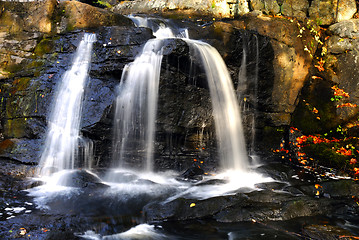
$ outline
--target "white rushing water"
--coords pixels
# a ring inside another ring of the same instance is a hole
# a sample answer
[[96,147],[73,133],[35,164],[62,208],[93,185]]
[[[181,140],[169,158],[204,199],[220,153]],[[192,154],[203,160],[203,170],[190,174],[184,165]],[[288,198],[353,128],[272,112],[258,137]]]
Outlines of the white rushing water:
[[[142,51],[133,62],[125,66],[118,89],[118,94],[116,98],[116,103],[115,118],[114,122],[113,167],[123,167],[126,158],[136,158],[143,159],[141,168],[145,171],[153,171],[153,153],[155,133],[155,123],[157,112],[157,105],[159,81],[162,58],[162,49],[163,45],[161,39],[169,38],[173,38],[177,36],[187,37],[187,31],[182,30],[175,33],[167,26],[165,22],[154,22],[146,18],[131,16],[130,17],[138,27],[147,27],[151,24],[153,28],[156,39],[152,39],[147,42]],[[131,156],[130,151],[138,152],[137,156]]]
[[193,54],[200,56],[203,66],[205,70],[211,97],[213,109],[213,116],[214,116],[217,141],[219,146],[220,158],[222,164],[222,168],[226,170],[247,171],[248,165],[248,159],[245,144],[244,134],[242,124],[242,120],[239,106],[230,75],[226,66],[222,58],[216,49],[206,43],[188,39],[186,41],[193,50]]
[[165,235],[160,233],[159,232],[155,227],[154,225],[144,224],[140,224],[124,232],[116,234],[104,236],[99,235],[92,231],[86,231],[83,235],[79,235],[79,237],[86,239],[93,240],[145,240],[160,240],[171,239],[171,237]]
[[[145,159],[144,170],[148,171],[152,171],[153,163],[153,149],[155,129],[155,121],[157,110],[157,101],[160,71],[162,58],[161,47],[161,41],[155,39],[147,42],[143,49],[141,54],[137,56],[134,62],[125,66],[121,79],[121,83],[118,89],[118,95],[116,99],[116,109],[115,113],[113,157],[115,163],[115,167],[122,167],[125,158],[130,156],[125,155],[131,148],[144,154],[139,158]],[[131,142],[131,139],[135,139],[135,142]]]
[[[147,42],[141,54],[137,56],[134,62],[126,66],[123,73],[116,103],[115,123],[114,158],[120,165],[114,167],[120,167],[126,157],[129,158],[134,157],[129,155],[130,147],[144,153],[142,158],[146,157],[145,171],[151,171],[153,167],[153,151],[159,80],[162,57],[161,49],[162,47],[162,41],[155,39]],[[233,85],[227,68],[222,58],[216,49],[209,45],[203,42],[183,38],[192,49],[192,54],[199,55],[207,77],[213,108],[213,113],[215,121],[218,145],[223,169],[228,170],[228,169],[246,171],[248,163],[240,112]],[[136,17],[131,17],[137,26],[148,27],[153,27],[156,36],[163,38],[172,38],[176,35],[162,22],[154,24],[146,18]],[[131,142],[130,139],[137,139],[137,142]]]
[[49,125],[44,148],[39,165],[39,175],[48,175],[53,172],[65,169],[72,169],[75,167],[77,158],[80,156],[87,162],[85,167],[90,167],[91,153],[92,143],[88,140],[83,139],[80,135],[80,126],[82,107],[82,102],[85,84],[88,77],[88,73],[91,60],[92,45],[96,40],[96,34],[85,34],[79,45],[75,54],[71,68],[63,75],[53,106],[49,121]]

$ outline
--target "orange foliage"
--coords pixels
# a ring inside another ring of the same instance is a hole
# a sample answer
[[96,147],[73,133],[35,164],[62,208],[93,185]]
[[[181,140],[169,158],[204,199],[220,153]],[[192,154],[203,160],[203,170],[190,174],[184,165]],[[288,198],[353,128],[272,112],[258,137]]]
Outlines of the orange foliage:
[[318,61],[318,65],[313,65],[320,71],[325,71],[324,66],[325,61],[321,58],[319,62]]
[[353,157],[350,161],[350,164],[356,164],[357,162],[358,161],[354,158]]
[[344,103],[344,104],[337,105],[336,108],[349,107],[357,107],[357,104],[348,103]]
[[348,93],[344,92],[344,90],[337,87],[337,86],[333,86],[330,88],[334,90],[334,95],[336,96],[340,96],[349,98],[350,97]]
[[349,156],[352,155],[352,151],[350,150],[351,149],[347,150],[343,147],[342,147],[336,151],[338,153],[345,156]]

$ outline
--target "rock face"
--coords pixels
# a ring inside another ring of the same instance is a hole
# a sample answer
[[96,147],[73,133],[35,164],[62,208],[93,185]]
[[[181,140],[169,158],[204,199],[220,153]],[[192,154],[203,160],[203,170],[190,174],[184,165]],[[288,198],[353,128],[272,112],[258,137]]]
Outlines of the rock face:
[[[46,33],[63,33],[71,29],[95,27],[102,25],[122,25],[121,33],[129,30],[127,36],[118,36],[125,39],[120,43],[126,50],[121,49],[123,55],[127,54],[129,59],[119,58],[119,67],[114,62],[108,63],[109,59],[94,58],[98,63],[120,69],[138,53],[141,45],[153,36],[150,31],[144,30],[142,35],[141,31],[137,29],[135,35],[138,37],[134,43],[129,34],[134,34],[129,29],[134,26],[132,21],[122,16],[78,2],[63,2],[59,4],[55,1],[36,2],[18,3],[1,2],[0,27],[1,48],[0,52],[1,106],[1,140],[6,139],[1,145],[1,156],[29,164],[36,163],[42,150],[43,140],[47,125],[46,120],[51,108],[51,104],[58,83],[71,62],[72,56],[82,36],[82,31],[69,32],[65,35],[46,35]],[[85,92],[88,94],[86,108],[92,114],[86,114],[82,124],[86,127],[97,122],[102,118],[103,113],[112,103],[112,99],[107,96],[114,96],[113,91],[115,83],[111,79],[105,84],[95,77],[90,82],[89,89],[97,88],[94,92]],[[103,56],[110,57],[114,55],[110,47]],[[102,68],[95,64],[93,73]],[[106,43],[110,42],[111,36],[104,34],[107,38]],[[96,73],[102,75],[107,69],[103,68],[101,73]],[[81,14],[81,19],[77,13],[78,9]],[[106,28],[100,29],[106,33]],[[146,35],[145,40],[140,37]],[[125,26],[130,26],[128,30]]]
[[54,26],[54,24],[51,18],[55,17],[55,10],[57,6],[57,0],[49,0],[44,2],[36,1],[25,3],[1,2],[0,6],[3,12],[1,13],[0,22],[7,28],[10,33],[20,32],[26,29],[27,31],[36,30],[42,32],[51,32]]
[[260,11],[266,14],[276,15],[277,14],[280,12],[280,7],[277,1],[269,0],[253,0],[251,1],[250,2],[250,6],[252,10],[255,10]]
[[296,17],[299,19],[303,19],[307,17],[307,13],[309,8],[309,2],[306,0],[284,0],[282,5],[281,6],[282,11],[281,12],[283,15],[292,17]]
[[63,9],[64,17],[61,18],[60,26],[67,23],[67,29],[90,28],[98,27],[102,26],[121,25],[130,25],[133,23],[129,19],[124,17],[121,15],[113,13],[103,9],[98,8],[76,1],[66,1],[60,4],[60,8]]
[[24,31],[37,31],[45,33],[58,32],[58,33],[81,28],[87,28],[114,25],[124,25],[133,24],[130,20],[118,14],[115,14],[109,11],[91,6],[77,1],[62,1],[59,3],[55,0],[46,0],[47,1],[15,2],[1,2],[0,7],[2,10],[0,17],[1,27],[5,30],[11,33],[18,33]]
[[[321,78],[309,81],[302,92],[302,99],[299,103],[296,113],[293,116],[294,123],[298,128],[303,129],[306,133],[313,132],[323,133],[335,127],[340,124],[344,125],[358,114],[358,108],[354,106],[359,104],[358,98],[359,94],[356,86],[359,75],[359,70],[356,63],[359,51],[357,39],[359,22],[357,19],[351,19],[334,24],[329,27],[331,34],[325,43],[324,48],[327,52],[321,56],[322,62],[325,70],[320,71],[316,68],[312,69],[310,74]],[[335,100],[333,86],[334,85],[348,93],[348,96]],[[308,109],[309,105],[316,108],[320,114],[320,122]]]
[[310,18],[315,20],[321,25],[328,25],[345,20],[351,19],[357,10],[356,6],[356,2],[353,0],[344,0],[328,1],[314,0],[311,4],[309,10],[309,14]]
[[138,0],[133,1],[124,1],[120,3],[114,7],[114,11],[122,14],[141,13],[146,13],[169,12],[175,10],[186,15],[213,15],[217,17],[228,17],[242,15],[249,12],[248,2],[243,0],[231,1],[215,0],[211,1],[201,0],[190,1],[192,0],[182,1],[172,0],[164,2],[159,0],[150,1]]
[[[311,54],[315,52],[317,43],[313,40],[313,36],[309,33],[310,29],[303,31],[302,37],[298,37],[300,34],[300,27],[295,23],[285,19],[269,19],[264,16],[255,17],[250,15],[245,17],[241,20],[233,21],[232,26],[220,23],[216,23],[213,27],[229,33],[234,25],[235,28],[257,31],[259,35],[267,37],[270,41],[270,45],[274,54],[273,63],[274,75],[272,81],[274,83],[267,85],[267,89],[271,85],[269,92],[264,96],[267,96],[266,100],[262,99],[259,103],[265,105],[263,113],[267,119],[271,121],[274,126],[288,125],[290,122],[290,117],[294,110],[297,104],[296,100],[299,93],[304,85],[312,60]],[[312,49],[305,50],[311,41],[313,45]],[[261,85],[263,80],[264,79],[260,78]],[[266,78],[265,75],[260,77]],[[267,55],[265,58],[269,59]]]

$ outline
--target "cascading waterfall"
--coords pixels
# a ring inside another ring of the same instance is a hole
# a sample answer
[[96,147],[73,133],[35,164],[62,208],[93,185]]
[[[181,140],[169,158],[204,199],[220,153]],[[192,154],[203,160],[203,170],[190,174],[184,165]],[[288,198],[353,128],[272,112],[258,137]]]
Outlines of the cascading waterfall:
[[[113,157],[116,163],[117,167],[123,167],[124,159],[129,157],[129,155],[125,155],[131,148],[144,153],[139,157],[146,160],[143,168],[147,171],[152,171],[153,148],[155,128],[155,121],[157,106],[157,100],[159,81],[160,70],[162,58],[161,49],[161,41],[155,39],[147,42],[143,49],[141,54],[137,57],[133,63],[127,65],[123,71],[116,101],[114,136]],[[130,139],[135,139],[137,142],[131,142]]]
[[[114,157],[120,164],[124,162],[125,157],[132,157],[127,154],[129,145],[133,148],[135,143],[131,143],[130,139],[137,136],[138,151],[145,152],[146,159],[145,170],[151,171],[153,167],[153,147],[155,128],[155,122],[159,79],[162,56],[161,51],[162,41],[154,39],[147,42],[141,54],[136,58],[134,62],[127,66],[124,71],[119,89],[119,94],[116,101]],[[199,55],[207,76],[211,95],[218,142],[221,161],[224,169],[240,170],[245,171],[247,168],[247,153],[246,153],[240,113],[232,82],[226,66],[222,58],[216,49],[205,43],[183,38],[193,50],[193,54]],[[158,24],[154,30],[159,31],[168,35],[159,35],[163,38],[173,38],[174,35],[170,29],[165,30],[165,24]],[[131,17],[138,26],[149,26],[149,20],[138,17]]]
[[192,49],[194,54],[200,56],[203,66],[205,70],[211,97],[213,109],[213,114],[215,122],[215,126],[219,148],[220,157],[223,169],[241,171],[246,171],[248,166],[248,159],[245,147],[245,142],[242,124],[242,120],[238,103],[235,93],[232,81],[226,66],[222,58],[216,49],[209,45],[203,42],[192,40],[186,40],[186,41]]
[[[145,45],[141,53],[136,57],[135,61],[125,66],[118,89],[118,93],[116,98],[116,102],[113,153],[114,167],[124,167],[125,159],[137,158],[144,159],[142,166],[143,170],[148,172],[153,170],[153,153],[155,133],[155,122],[157,109],[157,105],[159,81],[162,58],[162,39],[167,38],[175,38],[176,34],[162,22],[152,25],[156,39],[149,40]],[[130,16],[130,17],[138,27],[146,27],[152,22],[145,18]],[[176,35],[182,36],[186,36],[186,31],[181,31]],[[138,156],[133,156],[129,153],[134,150],[138,152]],[[130,140],[135,138],[135,142]]]
[[74,56],[73,62],[70,70],[66,71],[62,78],[54,104],[52,112],[50,116],[49,125],[44,148],[39,165],[39,175],[48,175],[53,172],[68,169],[74,169],[79,164],[79,158],[83,159],[86,168],[91,167],[92,151],[92,142],[81,137],[80,132],[80,126],[82,107],[82,102],[85,84],[88,77],[88,73],[91,61],[92,46],[96,39],[96,35],[85,33],[83,38],[80,43]]
[[178,28],[175,26],[171,26],[171,22],[165,19],[151,18],[142,18],[144,17],[130,15],[129,18],[134,22],[137,27],[144,27],[152,29],[153,33],[153,35],[157,38],[189,38],[188,31],[187,29],[182,28]]

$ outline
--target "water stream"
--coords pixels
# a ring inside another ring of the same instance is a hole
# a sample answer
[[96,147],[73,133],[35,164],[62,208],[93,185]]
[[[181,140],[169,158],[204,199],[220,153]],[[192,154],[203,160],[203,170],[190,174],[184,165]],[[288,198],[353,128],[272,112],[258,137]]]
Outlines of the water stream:
[[[141,54],[137,56],[134,62],[126,66],[121,81],[116,102],[114,153],[114,157],[115,161],[120,163],[119,167],[123,167],[124,157],[128,158],[129,144],[132,148],[144,153],[142,157],[146,159],[145,170],[150,172],[153,168],[153,148],[158,92],[159,77],[162,57],[161,50],[163,45],[160,39],[180,37],[184,35],[187,37],[186,31],[177,30],[177,35],[163,22],[158,22],[151,19],[131,16],[131,19],[133,19],[137,26],[146,27],[152,27],[154,34],[157,38],[146,43]],[[192,50],[192,55],[199,56],[202,66],[205,71],[210,91],[216,128],[217,138],[222,168],[225,170],[246,171],[248,167],[248,159],[245,147],[245,143],[239,106],[236,97],[233,84],[226,66],[222,58],[216,49],[204,42],[192,40],[188,38],[181,38],[185,40]],[[130,139],[136,139],[135,143]],[[137,144],[137,148],[133,147]]]
[[[164,21],[155,26],[157,39],[150,39],[133,62],[125,66],[117,92],[115,107],[113,154],[113,164],[111,169],[105,169],[109,173],[90,171],[90,165],[81,165],[85,170],[76,169],[80,160],[78,147],[82,142],[79,129],[80,125],[82,97],[89,67],[92,44],[95,40],[95,35],[86,34],[77,49],[71,69],[65,73],[55,103],[45,147],[40,166],[41,174],[49,176],[53,169],[57,171],[46,182],[46,184],[29,190],[38,208],[59,213],[65,211],[76,215],[113,217],[114,220],[120,215],[130,217],[135,222],[143,223],[142,209],[149,203],[157,202],[166,204],[181,198],[203,200],[215,197],[235,194],[239,192],[251,192],[259,182],[269,182],[273,180],[251,170],[248,161],[239,106],[233,84],[224,61],[216,49],[204,42],[189,39],[186,31],[168,29]],[[154,144],[156,128],[156,117],[163,44],[165,39],[179,37],[189,45],[192,55],[198,59],[206,74],[211,99],[222,172],[211,175],[204,175],[202,180],[203,184],[199,184],[178,178],[178,173],[170,171],[158,173],[154,173]],[[92,230],[84,231],[78,236],[87,239],[131,239],[138,236],[146,236],[150,239],[171,239],[170,235],[163,235],[152,226],[144,223],[122,233],[107,235]],[[148,20],[132,17],[139,26],[147,26]],[[87,154],[83,154],[82,158],[91,159]]]
[[92,150],[91,152],[92,143],[88,140],[83,138],[80,134],[80,126],[83,94],[91,61],[92,46],[96,39],[96,34],[85,34],[76,51],[71,68],[63,75],[58,91],[53,104],[53,109],[49,121],[49,125],[44,147],[39,166],[39,175],[48,175],[54,172],[66,169],[73,169],[78,166],[79,158],[83,159],[86,168],[91,168]]

